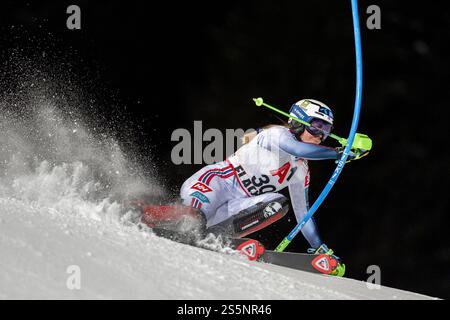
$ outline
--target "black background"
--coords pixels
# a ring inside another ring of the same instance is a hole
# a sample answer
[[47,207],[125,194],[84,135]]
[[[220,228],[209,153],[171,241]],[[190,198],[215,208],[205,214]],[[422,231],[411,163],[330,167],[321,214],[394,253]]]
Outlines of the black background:
[[[0,16],[2,61],[7,61],[14,50],[48,63],[47,68],[63,69],[89,99],[85,110],[94,111],[98,121],[107,126],[112,123],[123,144],[134,148],[144,158],[151,155],[160,179],[175,195],[184,180],[202,166],[172,164],[170,154],[176,142],[171,142],[171,133],[178,128],[193,129],[193,120],[203,120],[203,128],[252,128],[279,121],[272,112],[256,108],[250,99],[262,95],[268,102],[287,110],[291,104],[305,97],[318,99],[332,106],[335,114],[336,134],[347,137],[352,119],[355,89],[355,60],[350,1],[258,1],[131,2],[87,1],[36,1],[32,2],[8,1],[1,4]],[[347,165],[339,180],[316,215],[323,239],[347,263],[347,276],[365,281],[367,265],[379,265],[382,272],[382,284],[444,298],[450,297],[450,248],[448,243],[449,209],[448,191],[449,159],[446,143],[448,135],[450,14],[442,2],[433,0],[433,5],[404,1],[359,1],[364,61],[364,89],[362,111],[358,131],[368,134],[374,141],[374,149],[367,158]],[[296,225],[292,211],[289,216],[255,235],[271,249]],[[331,175],[335,165],[331,162],[310,163],[312,177],[310,197],[315,199]],[[71,31],[66,28],[66,8],[71,4],[79,4],[82,16],[82,30]],[[370,30],[364,25],[369,15],[364,11],[371,3],[381,7],[381,30]],[[305,251],[308,245],[300,235],[288,249],[294,251]],[[2,63],[2,78],[6,79],[12,68]]]

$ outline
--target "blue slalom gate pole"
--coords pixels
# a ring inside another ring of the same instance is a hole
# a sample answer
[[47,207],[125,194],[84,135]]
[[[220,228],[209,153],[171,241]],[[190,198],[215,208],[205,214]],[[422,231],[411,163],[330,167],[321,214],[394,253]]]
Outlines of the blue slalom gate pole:
[[274,251],[282,252],[290,243],[314,214],[323,202],[333,187],[344,167],[348,156],[354,141],[355,136],[358,125],[360,113],[362,97],[362,54],[360,28],[358,10],[357,0],[351,0],[352,13],[354,33],[356,60],[356,89],[354,109],[353,119],[347,144],[339,161],[336,168],[327,184],[315,202],[306,215],[289,234],[277,247]]

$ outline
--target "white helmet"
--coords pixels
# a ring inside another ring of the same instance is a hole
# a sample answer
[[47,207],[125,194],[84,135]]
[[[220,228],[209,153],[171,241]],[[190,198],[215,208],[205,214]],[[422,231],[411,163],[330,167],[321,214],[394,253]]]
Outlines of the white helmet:
[[309,123],[312,126],[307,126],[295,120],[291,119],[288,122],[290,131],[299,139],[299,136],[303,133],[306,127],[308,132],[315,136],[322,135],[322,141],[326,139],[333,128],[333,123],[334,117],[331,109],[323,103],[319,101],[311,99],[303,99],[292,105],[290,111],[290,115]]

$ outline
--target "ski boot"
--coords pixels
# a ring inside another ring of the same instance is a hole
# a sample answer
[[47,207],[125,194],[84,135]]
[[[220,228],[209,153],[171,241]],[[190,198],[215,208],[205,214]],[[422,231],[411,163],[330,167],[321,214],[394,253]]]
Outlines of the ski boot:
[[282,218],[289,210],[288,200],[283,196],[279,197],[267,202],[260,202],[233,215],[229,218],[215,225],[209,227],[206,231],[213,234],[233,238],[243,238],[250,234],[258,231],[264,228]]

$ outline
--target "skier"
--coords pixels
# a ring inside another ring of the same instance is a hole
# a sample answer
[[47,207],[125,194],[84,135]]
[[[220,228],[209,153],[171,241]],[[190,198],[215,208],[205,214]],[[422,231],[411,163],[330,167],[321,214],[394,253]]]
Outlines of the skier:
[[[308,160],[339,160],[344,148],[332,148],[321,146],[333,129],[333,114],[331,109],[323,103],[312,99],[303,99],[291,106],[290,115],[308,122],[312,126],[306,126],[290,118],[287,126],[275,125],[268,126],[244,137],[246,143],[227,159],[221,162],[204,167],[184,182],[180,192],[182,203],[195,209],[190,215],[201,222],[203,235],[211,233],[233,238],[242,238],[267,226],[283,217],[289,210],[288,199],[277,191],[289,187],[290,199],[297,221],[300,222],[309,209],[308,190],[310,179]],[[328,254],[339,260],[321,239],[315,220],[310,218],[301,231],[311,247],[309,253]],[[349,155],[348,160],[356,160],[367,154],[363,149]],[[343,274],[344,264],[339,264],[335,274]]]

